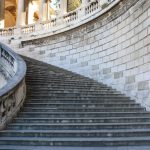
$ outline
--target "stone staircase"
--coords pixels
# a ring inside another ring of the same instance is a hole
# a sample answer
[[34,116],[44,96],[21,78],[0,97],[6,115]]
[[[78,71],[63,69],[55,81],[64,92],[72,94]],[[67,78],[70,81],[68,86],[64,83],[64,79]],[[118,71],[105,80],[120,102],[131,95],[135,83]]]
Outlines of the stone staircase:
[[41,146],[40,150],[60,147],[79,147],[84,149],[84,147],[105,147],[128,146],[150,146],[150,113],[134,101],[118,92],[112,88],[88,78],[82,76],[32,59],[25,58],[28,68],[26,77],[27,89],[27,98],[24,107],[15,119],[8,125],[6,129],[0,132],[0,149],[26,149],[36,149]]

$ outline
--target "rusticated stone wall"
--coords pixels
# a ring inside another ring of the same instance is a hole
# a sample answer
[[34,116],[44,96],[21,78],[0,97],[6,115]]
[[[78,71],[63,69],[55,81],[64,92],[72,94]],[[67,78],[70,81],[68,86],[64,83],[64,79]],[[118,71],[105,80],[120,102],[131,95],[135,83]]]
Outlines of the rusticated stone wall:
[[[93,21],[79,27],[70,31],[44,38],[22,42],[24,48],[20,50],[21,53],[30,57],[32,57],[45,62],[56,65],[89,77],[101,82],[105,83],[113,87],[131,97],[145,106],[150,110],[150,2],[147,0],[122,0],[119,4],[109,11]],[[26,48],[29,47],[29,50]]]

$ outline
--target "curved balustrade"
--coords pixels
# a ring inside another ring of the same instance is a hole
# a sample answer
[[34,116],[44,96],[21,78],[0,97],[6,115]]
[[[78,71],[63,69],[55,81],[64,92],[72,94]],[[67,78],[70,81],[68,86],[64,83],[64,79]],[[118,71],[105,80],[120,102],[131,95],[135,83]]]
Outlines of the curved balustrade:
[[56,18],[49,21],[43,22],[41,23],[44,29],[48,29],[53,27],[56,26],[56,19]]
[[71,12],[63,16],[64,23],[65,22],[67,23],[75,20],[78,18],[78,11],[75,11]]
[[10,36],[14,35],[14,29],[16,28],[12,27],[14,28],[10,28],[0,29],[0,36]]
[[95,11],[96,10],[101,9],[100,2],[101,1],[94,0],[96,1],[92,1],[89,5],[85,7],[85,15],[89,14]]
[[35,25],[28,25],[30,26],[21,27],[21,33],[24,34],[28,34],[34,32],[35,32]]
[[[89,17],[90,17],[91,14],[91,21],[93,18],[93,14],[95,17],[99,15],[96,13],[101,14],[102,10],[105,10],[105,8],[109,9],[109,6],[112,7],[120,1],[121,0],[105,0],[107,1],[102,3],[102,1],[100,0],[93,0],[90,2],[86,4],[88,5],[83,6],[83,5],[75,10],[66,14],[62,16],[58,16],[57,18],[39,23],[39,22],[33,25],[29,25],[21,27],[21,35],[30,35],[43,34],[47,33],[48,28],[50,33],[51,31],[53,34],[59,31],[59,32],[63,32],[62,28],[68,30],[68,25],[69,26],[72,26],[72,23],[76,24],[76,26],[80,26],[82,24],[86,22],[84,21],[90,21]],[[3,36],[8,36],[13,35],[15,34],[14,29],[12,33],[8,30],[3,29],[3,30],[0,31],[0,35]],[[70,30],[71,28],[71,27],[69,28]],[[39,27],[36,27],[37,26]],[[17,33],[18,35],[18,32]]]
[[7,78],[7,84],[3,87],[0,90],[0,129],[3,129],[6,125],[16,114],[20,109],[24,101],[26,94],[25,76],[26,72],[26,65],[22,58],[21,58],[16,54],[8,47],[5,45],[1,43],[0,44],[0,63],[1,67],[3,67],[4,76]]

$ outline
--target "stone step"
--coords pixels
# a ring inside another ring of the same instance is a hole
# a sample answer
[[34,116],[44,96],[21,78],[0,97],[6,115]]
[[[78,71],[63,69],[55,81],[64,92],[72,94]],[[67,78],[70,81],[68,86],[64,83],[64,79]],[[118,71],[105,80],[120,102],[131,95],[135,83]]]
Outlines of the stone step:
[[134,108],[130,107],[132,108],[121,107],[117,108],[118,107],[114,108],[115,107],[105,108],[100,107],[98,108],[77,108],[79,107],[74,108],[70,108],[56,107],[52,107],[48,108],[50,107],[46,105],[44,109],[36,106],[35,108],[31,107],[26,107],[24,108],[24,112],[38,112],[38,113],[42,112],[40,113],[45,112],[61,112],[59,113],[64,112],[95,112],[93,111],[98,112],[112,112],[110,111],[115,112],[140,112],[145,111],[145,108],[136,108],[132,107]]
[[70,92],[79,91],[83,92],[81,91],[86,92],[119,92],[114,89],[107,88],[103,88],[97,87],[99,88],[95,87],[97,88],[90,87],[88,88],[86,87],[82,87],[68,86],[64,86],[64,87],[60,85],[61,86],[52,85],[48,85],[44,86],[44,88],[41,87],[43,86],[39,86],[31,85],[32,86],[27,85],[27,90],[30,91],[52,91],[50,92],[59,91],[68,91]]
[[136,117],[136,116],[140,117],[144,116],[145,117],[149,117],[150,115],[150,113],[149,112],[145,112],[141,111],[143,112],[60,112],[62,113],[58,112],[52,112],[46,113],[46,112],[41,113],[35,112],[20,112],[19,115],[21,117],[28,117],[30,118],[37,117],[35,118],[39,117],[44,118],[42,117],[46,118],[44,117],[48,118],[46,117],[53,118],[59,118],[57,117],[65,118],[67,117],[68,118],[85,117],[128,117],[126,116],[131,117]]
[[32,96],[36,96],[37,94],[38,93],[38,96],[41,97],[48,97],[46,96],[54,97],[58,97],[56,98],[61,97],[65,98],[64,97],[70,98],[69,97],[71,98],[74,97],[109,97],[107,96],[116,97],[123,97],[124,95],[123,94],[115,93],[44,93],[40,92],[42,93],[35,92],[30,92],[31,97]]
[[60,84],[61,83],[65,85],[65,84],[72,85],[76,85],[80,83],[82,83],[83,86],[91,86],[89,85],[104,87],[109,87],[107,85],[98,83],[99,82],[85,81],[81,80],[83,81],[81,81],[77,79],[74,79],[72,82],[71,78],[69,81],[69,79],[67,80],[63,79],[63,78],[59,80],[51,79],[48,75],[49,79],[46,80],[44,77],[42,81],[41,79],[40,82],[39,80],[35,78],[36,79],[30,79],[26,78],[26,82],[29,84],[32,82],[35,84],[39,82],[40,83],[38,84],[42,84],[43,81],[44,81],[43,85],[45,83],[51,84],[50,83],[56,84]]
[[32,92],[30,91],[32,94],[38,94],[36,93],[40,94],[38,93],[43,94],[50,94],[48,93],[55,94],[79,94],[88,95],[92,94],[90,95],[95,94],[95,95],[102,94],[113,94],[111,95],[116,94],[122,94],[120,92],[114,91],[103,90],[102,92],[102,90],[98,91],[76,91],[78,90],[71,91],[65,90],[63,91],[58,89],[57,91],[51,90],[49,89],[45,90],[36,89],[32,90]]
[[36,117],[32,118],[21,118],[17,117],[14,121],[14,122],[19,123],[46,123],[44,122],[49,123],[59,123],[57,124],[62,123],[119,123],[117,122],[121,123],[138,122],[149,122],[150,120],[150,116],[148,117],[138,117],[134,116],[136,117],[108,117],[104,118],[100,117],[102,118],[96,117],[98,118],[91,117],[93,118],[88,117],[84,118],[79,117],[75,118],[39,118],[41,117],[34,118]]
[[123,107],[128,108],[140,108],[142,107],[138,104],[126,103],[116,103],[118,104],[113,103],[107,104],[109,103],[94,103],[90,104],[82,103],[77,103],[71,102],[73,103],[69,102],[71,103],[63,103],[59,102],[61,103],[56,102],[54,103],[48,100],[46,101],[39,101],[35,100],[33,101],[34,100],[25,102],[24,108],[28,107],[33,108],[35,106],[37,108],[42,108],[42,109],[46,107],[51,108],[101,108],[99,109],[103,108],[101,109],[106,108],[116,108],[114,107],[120,108],[118,107],[123,108],[121,107],[125,108]]
[[55,84],[57,83],[47,83],[44,81],[40,83],[38,83],[36,82],[32,84],[32,82],[28,83],[28,86],[26,86],[30,88],[31,87],[35,88],[33,87],[41,88],[43,86],[46,88],[53,88],[51,89],[56,88],[60,89],[58,88],[64,88],[62,87],[67,88],[82,89],[91,89],[106,90],[112,90],[112,88],[103,86],[91,85],[90,84],[88,85],[75,84],[61,83]]
[[115,130],[120,129],[139,129],[150,128],[150,123],[146,122],[142,123],[137,122],[139,123],[71,123],[65,124],[67,123],[58,124],[52,123],[54,124],[46,123],[12,123],[9,125],[8,125],[7,129],[12,130],[85,130],[83,129],[90,130],[98,130],[111,129]]
[[[68,150],[78,150],[76,149],[81,150],[141,150],[141,146],[126,146],[128,145],[124,146],[107,146],[103,147],[105,146],[98,147],[100,146],[94,147],[95,146],[91,147],[93,146],[88,147],[84,146],[85,147],[81,146],[83,147],[76,146],[72,147],[73,146],[36,146],[38,145],[34,146],[22,145],[21,146],[17,145],[13,146],[15,145],[1,145],[0,150],[65,150],[63,149]],[[143,144],[142,149],[147,150],[149,150],[150,148],[150,146],[144,146]]]
[[140,145],[138,146],[145,145],[150,145],[150,137],[148,136],[146,137],[127,137],[119,138],[121,137],[111,138],[112,137],[108,138],[109,137],[105,138],[48,138],[30,137],[31,138],[27,137],[18,138],[12,137],[0,137],[0,144],[5,145],[9,143],[9,145],[16,145],[20,146],[22,145],[35,146],[39,145],[37,146],[87,146],[91,147],[91,146],[95,147],[100,146],[100,147],[113,146],[127,146],[125,145],[131,146]]
[[[48,82],[45,78],[45,81],[43,78],[43,80],[39,82],[40,85],[51,84],[49,83],[54,84],[58,85],[57,84],[61,85],[59,84],[64,85],[72,85],[87,86],[88,87],[89,86],[104,87],[109,87],[107,85],[101,84],[94,82],[84,82],[83,83],[83,84],[79,85],[79,83],[81,83],[83,82],[80,82],[77,81],[79,80],[72,82],[74,81],[69,81],[69,79],[67,80],[62,79],[64,80],[60,80],[56,82],[54,82],[56,81],[52,79],[50,80],[49,78]],[[30,86],[31,82],[36,85],[37,84],[38,84],[38,80],[34,81],[29,80],[31,81],[29,81],[27,78],[26,81]]]
[[141,137],[145,136],[145,137],[149,136],[150,138],[150,129],[119,129],[117,130],[98,130],[100,131],[96,130],[16,130],[18,131],[10,130],[0,131],[0,137],[19,137],[17,138],[24,137],[40,137],[47,138],[45,137],[51,138],[63,137],[61,138],[69,137],[75,137],[73,138],[86,137],[84,138],[91,137],[103,138],[110,137],[108,138],[113,137]]
[[[110,98],[115,99],[121,99],[119,100],[123,99],[129,99],[128,97],[124,98],[124,96],[122,95],[110,95],[112,94],[108,95],[105,94],[101,95],[96,95],[98,96],[92,95],[87,95],[89,96],[84,95],[80,95],[76,94],[76,97],[71,95],[70,93],[70,95],[66,94],[67,95],[63,94],[65,95],[57,94],[59,95],[55,94],[54,95],[50,94],[52,95],[39,95],[38,98],[43,99],[53,99],[53,100],[57,99],[61,100],[59,99],[64,99],[68,100],[68,99],[72,100],[74,99],[79,100],[83,99],[85,100],[89,100],[93,99],[91,100],[95,99],[93,100],[108,99],[112,99]],[[31,98],[33,99],[37,98],[37,95],[35,94],[31,95],[27,98]]]
[[[63,81],[61,82],[65,81],[72,82],[74,83],[77,82],[81,82],[85,83],[94,84],[102,86],[106,86],[105,84],[101,84],[93,80],[86,79],[82,78],[72,77],[64,75],[65,76],[54,74],[42,75],[38,76],[36,73],[36,76],[32,74],[32,75],[26,75],[26,81],[29,81],[27,82],[31,81],[35,82],[37,81],[41,82],[45,80],[43,79],[45,79],[50,82],[54,81],[58,82],[59,81]],[[32,76],[32,78],[30,77]]]
[[50,89],[63,89],[61,88],[66,89],[77,89],[77,90],[81,89],[85,89],[89,90],[93,89],[98,90],[115,90],[109,87],[95,86],[90,85],[86,86],[77,84],[79,85],[70,86],[72,85],[68,85],[64,84],[66,85],[58,84],[60,85],[53,84],[49,84],[45,83],[43,87],[43,85],[41,86],[42,85],[38,84],[37,83],[32,85],[32,83],[28,84],[27,85],[27,86],[30,90],[30,88],[35,89],[35,87],[38,89],[42,88],[45,87],[43,88]]
[[[76,83],[80,83],[80,82],[84,84],[84,83],[87,84],[92,84],[101,85],[103,84],[101,84],[97,82],[96,82],[86,79],[68,77],[64,76],[64,78],[62,75],[58,76],[54,75],[56,76],[52,75],[48,75],[50,76],[45,77],[47,76],[43,77],[45,76],[39,77],[37,76],[33,78],[27,78],[26,76],[26,81],[28,82],[32,81],[33,82],[38,82],[36,81],[41,82],[46,80],[48,82],[60,82],[61,80],[61,82]],[[106,85],[102,85],[105,86],[106,86]]]
[[[55,85],[59,84],[57,85],[62,84],[66,85],[65,84],[69,85],[73,85],[82,84],[84,86],[92,85],[99,86],[99,84],[97,83],[88,82],[84,82],[79,80],[79,81],[64,80],[63,79],[61,80],[57,80],[51,79],[50,81],[48,80],[47,79],[46,84],[57,84]],[[42,84],[43,81],[44,83],[46,79],[44,80],[45,79],[41,80],[36,80],[38,79],[34,80],[25,80],[27,81],[25,82],[30,84],[32,82],[34,84],[38,84],[36,83]],[[103,85],[104,86],[101,85],[101,87],[107,87]]]
[[53,87],[39,87],[36,89],[32,87],[28,87],[29,92],[30,90],[34,91],[45,92],[65,92],[63,91],[70,92],[118,92],[116,90],[108,89],[100,89],[102,90],[98,89],[94,89],[93,87],[93,89],[91,88],[87,89],[83,88],[75,88],[71,87],[73,88],[70,88],[66,89],[68,88],[64,89],[66,88],[57,87],[51,88]]
[[65,103],[69,104],[69,103],[73,104],[73,105],[77,103],[83,105],[84,103],[85,105],[88,104],[92,105],[90,104],[96,105],[94,104],[99,104],[103,106],[107,105],[106,104],[110,105],[113,104],[111,105],[116,104],[116,105],[119,104],[117,105],[124,104],[135,104],[140,105],[136,103],[135,102],[134,100],[130,100],[127,98],[115,98],[117,99],[113,98],[114,99],[108,98],[100,98],[96,99],[96,98],[89,99],[88,97],[88,100],[86,96],[86,98],[60,98],[56,100],[55,98],[31,98],[31,95],[26,102],[26,103],[30,102],[28,103],[51,103],[49,104],[53,103],[56,104],[54,103],[58,104],[56,103],[67,104]]

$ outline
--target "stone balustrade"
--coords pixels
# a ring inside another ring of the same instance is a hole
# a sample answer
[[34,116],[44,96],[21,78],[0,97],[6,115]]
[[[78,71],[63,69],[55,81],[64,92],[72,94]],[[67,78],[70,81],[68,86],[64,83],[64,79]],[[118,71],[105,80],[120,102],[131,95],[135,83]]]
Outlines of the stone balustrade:
[[45,29],[49,29],[55,26],[56,26],[56,19],[52,19],[52,20],[45,22],[42,23],[43,28]]
[[21,34],[28,34],[34,32],[35,32],[35,25],[34,24],[32,25],[21,27]]
[[[19,34],[17,31],[17,35],[32,35],[37,33],[43,34],[41,33],[46,34],[43,32],[47,32],[48,28],[50,33],[51,32],[53,33],[59,30],[58,29],[62,32],[65,30],[62,31],[62,24],[63,26],[63,30],[65,27],[67,31],[68,29],[68,25],[69,27],[70,23],[74,23],[73,22],[79,26],[83,23],[83,21],[88,19],[89,22],[89,17],[91,14],[91,20],[93,19],[93,15],[95,12],[95,16],[98,12],[100,12],[107,7],[109,7],[111,4],[113,7],[112,3],[118,2],[121,0],[105,0],[102,4],[102,1],[100,0],[92,0],[92,1],[86,4],[85,6],[81,5],[80,7],[73,11],[63,15],[64,16],[59,16],[54,19],[42,22],[37,22],[37,23],[33,25],[29,25],[21,27],[21,30]],[[0,34],[0,36],[15,36],[15,34],[14,30],[12,30],[13,28],[9,29],[1,29]],[[38,28],[34,27],[37,26],[38,26]],[[71,29],[70,27],[69,29]]]
[[78,19],[78,15],[79,13],[78,12],[79,8],[78,10],[70,12],[63,16],[63,19],[65,23],[70,23],[68,22],[74,21]]
[[5,45],[1,43],[0,44],[0,66],[3,71],[3,75],[6,79],[7,81],[6,85],[1,88],[0,91],[0,130],[4,128],[7,124],[16,114],[20,109],[24,101],[26,94],[25,73],[26,75],[26,66],[24,61],[8,47]]
[[14,31],[15,27],[11,28],[0,29],[0,36],[10,36],[14,35]]
[[96,1],[93,1],[85,7],[85,15],[93,13],[94,11],[102,8],[100,5],[100,1],[94,0]]

